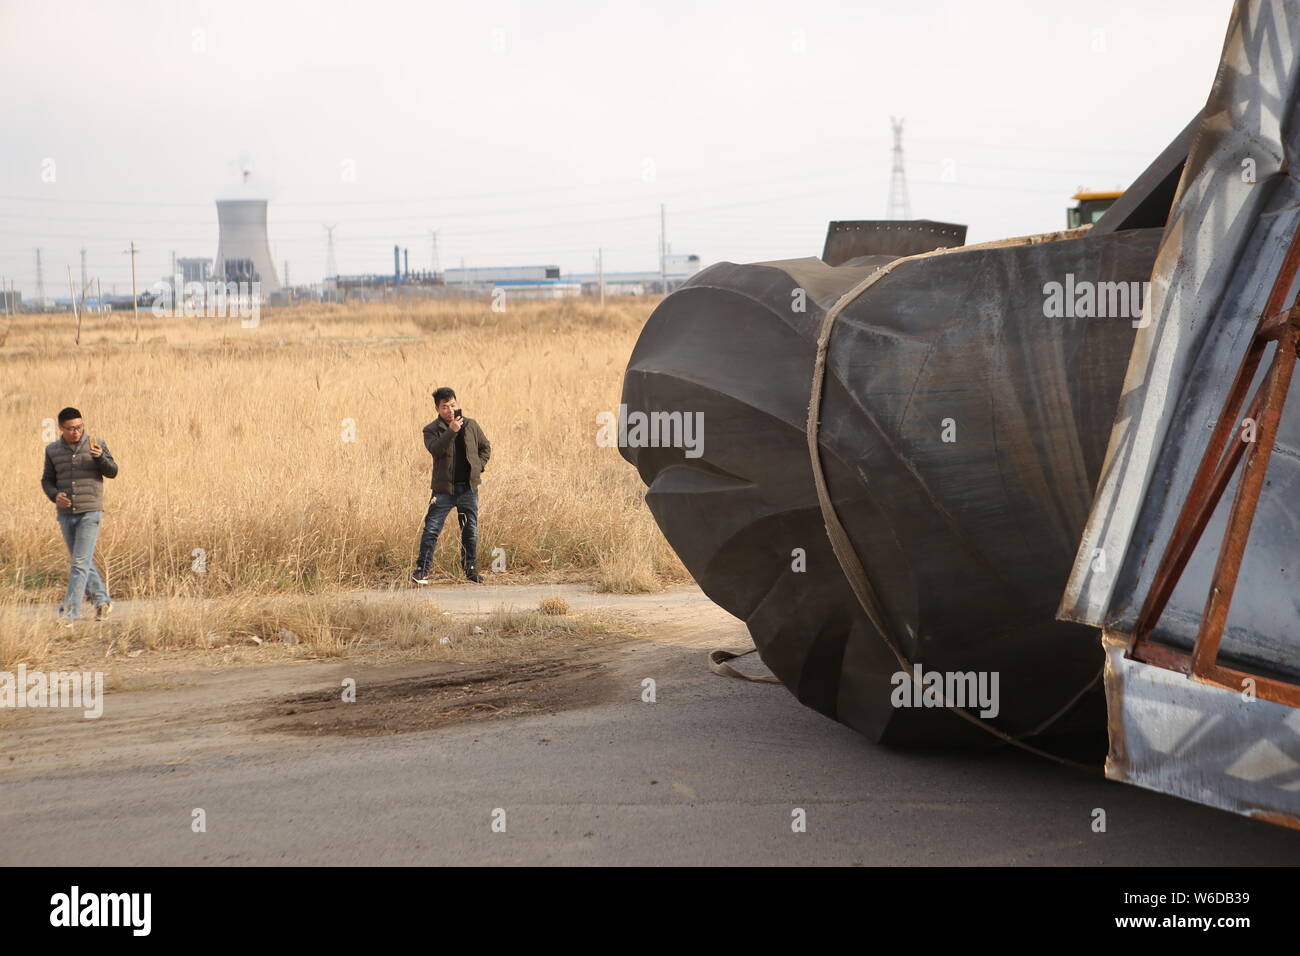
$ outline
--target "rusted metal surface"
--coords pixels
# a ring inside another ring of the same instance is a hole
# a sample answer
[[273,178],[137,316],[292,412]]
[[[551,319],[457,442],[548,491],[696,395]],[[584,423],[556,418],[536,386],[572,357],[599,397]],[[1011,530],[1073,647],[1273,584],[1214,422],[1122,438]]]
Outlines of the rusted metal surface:
[[[1236,492],[1200,626],[1190,658],[1190,673],[1197,678],[1220,684],[1233,680],[1238,688],[1252,674],[1216,665],[1221,641],[1276,435],[1282,410],[1293,375],[1297,348],[1296,322],[1300,309],[1280,307],[1294,284],[1300,265],[1300,230],[1290,244],[1245,357],[1237,373],[1193,482],[1135,627],[1130,644],[1130,655],[1155,663],[1144,651],[1151,633],[1240,460],[1245,457],[1244,473]],[[1250,441],[1237,433],[1238,414],[1268,342],[1277,341],[1272,362],[1244,420],[1254,423],[1256,430]],[[1260,678],[1260,697],[1300,705],[1300,684]]]
[[[1146,639],[1165,606],[1228,483],[1233,476],[1247,444],[1237,439],[1236,423],[1245,392],[1253,379],[1263,350],[1263,343],[1256,338],[1238,372],[1200,465],[1179,521],[1174,530],[1133,631],[1135,644]],[[1258,392],[1246,416],[1253,419],[1258,413],[1258,405],[1262,392]]]
[[1216,567],[1193,653],[1193,673],[1203,674],[1212,667],[1217,659],[1229,610],[1239,577],[1243,558],[1278,428],[1279,420],[1289,387],[1296,359],[1294,332],[1287,332],[1279,341],[1277,351],[1261,392],[1257,438],[1245,453],[1245,460]]
[[1233,692],[1245,692],[1248,688],[1257,698],[1300,708],[1300,685],[1288,680],[1245,671],[1213,663],[1197,673],[1193,668],[1193,659],[1190,653],[1146,640],[1127,653],[1133,659],[1179,673],[1191,679],[1218,686]]

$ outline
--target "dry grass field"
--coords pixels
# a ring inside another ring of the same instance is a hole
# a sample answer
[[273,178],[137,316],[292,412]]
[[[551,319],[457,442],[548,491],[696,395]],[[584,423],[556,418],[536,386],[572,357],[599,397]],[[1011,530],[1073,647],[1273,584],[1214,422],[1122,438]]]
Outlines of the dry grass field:
[[[67,559],[50,504],[39,489],[43,445],[53,438],[52,419],[64,404],[82,409],[90,435],[106,440],[122,471],[106,485],[105,521],[97,555],[115,599],[313,594],[405,586],[429,493],[430,460],[420,430],[435,415],[430,392],[438,385],[453,385],[463,408],[483,426],[494,448],[480,491],[479,570],[487,574],[496,548],[505,558],[503,581],[586,579],[609,591],[648,590],[689,579],[643,504],[641,482],[614,449],[596,446],[595,414],[617,408],[626,359],[655,300],[613,299],[605,308],[586,300],[510,303],[502,314],[475,300],[355,306],[316,305],[264,311],[256,328],[243,328],[237,319],[159,318],[143,311],[138,329],[130,313],[85,317],[79,347],[71,315],[15,316],[0,349],[0,604],[57,603],[66,579]],[[458,577],[456,524],[450,520],[439,543],[435,579]]]

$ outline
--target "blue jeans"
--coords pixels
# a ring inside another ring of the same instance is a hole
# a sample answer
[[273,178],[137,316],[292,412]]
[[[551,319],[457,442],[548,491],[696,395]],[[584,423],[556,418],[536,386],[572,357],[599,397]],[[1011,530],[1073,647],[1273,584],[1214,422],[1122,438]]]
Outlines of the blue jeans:
[[59,609],[59,615],[75,620],[80,612],[83,594],[88,594],[97,606],[109,602],[110,598],[104,582],[94,564],[93,557],[101,522],[102,511],[91,511],[78,514],[58,514],[57,518],[71,558],[71,566],[65,599]]
[[461,536],[460,554],[463,567],[468,571],[474,569],[476,564],[478,499],[476,491],[467,483],[455,483],[451,494],[433,492],[425,518],[420,543],[417,570],[426,574],[431,565],[439,536],[446,519],[453,507],[457,510]]

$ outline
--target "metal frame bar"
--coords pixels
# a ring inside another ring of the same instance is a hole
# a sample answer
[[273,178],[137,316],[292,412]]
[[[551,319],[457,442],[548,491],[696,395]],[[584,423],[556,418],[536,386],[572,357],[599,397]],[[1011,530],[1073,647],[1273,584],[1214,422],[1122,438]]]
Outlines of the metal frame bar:
[[[1300,269],[1300,227],[1292,239],[1246,353],[1237,372],[1133,630],[1127,657],[1177,671],[1201,681],[1239,692],[1247,679],[1254,681],[1257,697],[1300,708],[1300,684],[1229,668],[1217,663],[1222,637],[1262,487],[1300,348],[1300,305],[1295,298],[1289,308],[1282,307]],[[1192,653],[1152,642],[1151,634],[1239,464],[1242,470]],[[1249,442],[1237,437],[1238,415],[1269,343],[1278,343],[1263,381],[1253,397],[1246,417],[1256,422],[1255,441]]]

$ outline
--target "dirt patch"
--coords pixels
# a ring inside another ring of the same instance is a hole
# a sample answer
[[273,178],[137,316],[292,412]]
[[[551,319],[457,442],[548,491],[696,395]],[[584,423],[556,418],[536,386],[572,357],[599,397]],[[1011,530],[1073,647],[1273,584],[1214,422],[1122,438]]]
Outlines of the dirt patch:
[[[320,744],[573,709],[638,697],[642,679],[680,661],[682,648],[698,650],[701,671],[706,650],[744,645],[744,624],[710,602],[698,589],[682,589],[657,595],[608,595],[577,587],[495,587],[478,585],[438,592],[435,603],[450,614],[436,614],[426,605],[422,617],[441,619],[434,636],[452,635],[452,644],[394,640],[366,627],[345,657],[307,659],[307,647],[277,643],[219,648],[170,647],[105,659],[105,643],[57,642],[59,670],[105,669],[104,717],[89,721],[67,708],[0,709],[0,779],[103,768],[189,766],[237,755],[301,754],[303,740],[315,736]],[[559,593],[575,610],[559,616],[493,609],[501,605],[530,607]],[[342,681],[356,680],[357,703],[342,703]]]
[[509,718],[539,712],[554,712],[605,703],[616,697],[619,684],[601,662],[551,659],[486,666],[457,667],[447,672],[371,683],[358,682],[354,702],[345,701],[343,689],[305,694],[254,709],[250,716],[255,732],[321,736],[376,736],[428,730],[465,721]]

